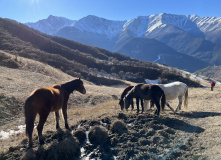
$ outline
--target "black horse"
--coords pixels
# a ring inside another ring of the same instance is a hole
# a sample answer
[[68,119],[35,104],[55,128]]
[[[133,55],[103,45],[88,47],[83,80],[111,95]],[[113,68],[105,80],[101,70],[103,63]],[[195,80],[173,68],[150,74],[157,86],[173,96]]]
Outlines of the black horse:
[[[120,105],[122,111],[124,108],[124,99],[125,97],[128,93],[134,86],[130,85],[131,86],[126,87],[123,92],[122,91],[121,97],[119,101],[119,105]],[[140,104],[139,103],[139,98],[133,97],[131,100],[131,106],[133,111],[134,107],[133,98],[136,98],[136,103]],[[140,99],[141,103],[142,107],[143,105],[143,99]]]
[[[150,100],[155,104],[157,108],[155,112],[155,114],[159,115],[161,106],[163,111],[165,107],[166,100],[164,92],[160,87],[156,85],[146,84],[138,84],[131,89],[126,96],[124,101],[125,109],[128,109],[131,102],[132,98],[141,99]],[[139,113],[139,101],[137,104],[137,113]],[[144,108],[142,104],[141,103],[142,109],[142,113],[144,110]]]

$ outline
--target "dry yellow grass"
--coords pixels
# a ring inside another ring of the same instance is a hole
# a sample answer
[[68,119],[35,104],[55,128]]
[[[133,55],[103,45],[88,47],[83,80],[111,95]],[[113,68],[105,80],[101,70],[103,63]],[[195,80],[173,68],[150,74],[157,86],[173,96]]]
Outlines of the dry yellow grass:
[[[6,115],[9,117],[0,119],[0,131],[17,130],[17,126],[24,125],[23,105],[26,99],[34,88],[45,87],[49,87],[56,83],[60,83],[64,81],[72,80],[74,78],[62,72],[47,65],[31,60],[25,58],[17,57],[22,67],[15,69],[0,66],[0,109],[1,109],[0,116]],[[106,114],[111,115],[117,114],[118,110],[118,101],[116,100],[119,96],[121,91],[122,91],[122,87],[115,87],[97,86],[84,80],[83,81],[88,94],[84,95],[77,92],[75,92],[70,96],[68,104],[68,120],[70,125],[74,125],[81,120],[95,117]],[[10,139],[2,140],[0,138],[0,152],[7,150],[11,146],[17,146],[26,137],[24,132],[17,135],[10,136]],[[50,113],[49,117],[45,125],[43,134],[47,131],[56,131],[55,126],[54,114]],[[8,57],[12,55],[2,52],[0,54],[6,54]],[[62,128],[64,128],[62,119],[60,123]],[[38,120],[38,116],[34,124],[37,125]],[[33,135],[36,136],[36,128]],[[14,112],[8,112],[12,109]],[[17,107],[20,110],[16,110]],[[59,115],[62,117],[62,114]]]
[[[180,120],[184,119],[193,125],[205,129],[205,131],[198,134],[193,139],[192,145],[196,148],[195,151],[198,155],[202,155],[208,159],[219,159],[220,157],[221,141],[219,137],[221,136],[221,123],[220,119],[221,113],[221,85],[216,85],[213,92],[210,90],[208,82],[201,82],[209,88],[189,88],[189,107],[187,111],[182,107],[183,112],[180,113]],[[53,84],[72,79],[73,78],[65,74],[58,70],[54,69],[49,66],[33,61],[22,58],[21,57],[20,62],[28,64],[24,67],[19,69],[11,69],[0,66],[0,93],[6,97],[15,97],[21,104],[14,104],[14,107],[23,107],[22,104],[28,96],[33,89],[44,86],[52,86]],[[87,92],[86,96],[76,92],[70,96],[68,107],[68,119],[70,126],[77,124],[80,121],[86,119],[91,119],[104,116],[111,116],[116,115],[120,112],[120,108],[118,105],[118,99],[125,86],[114,87],[98,86],[92,84],[84,80]],[[7,150],[12,146],[17,146],[21,143],[25,143],[25,133],[23,132],[16,135],[10,136],[10,138],[5,140],[0,140],[0,153]],[[0,130],[14,129],[19,125],[24,125],[23,111],[20,111],[20,115],[16,119],[12,114],[13,119],[5,121],[11,122],[6,125],[0,126]],[[51,113],[45,125],[43,134],[48,131],[56,131],[53,112]],[[168,108],[161,116],[170,116],[171,112]],[[171,101],[170,103],[173,108],[177,106],[177,101]],[[33,68],[28,66],[34,65],[40,67],[36,70]],[[64,128],[64,124],[61,120],[61,127]],[[35,128],[33,136],[37,136]],[[4,100],[5,104],[5,99],[0,99],[0,104]],[[11,106],[13,101],[7,101]],[[206,148],[202,151],[199,146]],[[8,108],[4,108],[6,112]]]

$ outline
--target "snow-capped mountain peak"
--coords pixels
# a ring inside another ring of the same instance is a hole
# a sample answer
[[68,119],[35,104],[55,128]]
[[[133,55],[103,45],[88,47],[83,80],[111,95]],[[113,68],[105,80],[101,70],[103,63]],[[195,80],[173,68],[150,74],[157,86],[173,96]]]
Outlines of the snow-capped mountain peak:
[[58,17],[50,15],[47,19],[39,20],[38,22],[34,23],[26,23],[26,25],[30,27],[40,31],[44,33],[50,34],[51,35],[55,33],[62,28],[68,26],[73,25],[75,21],[74,20],[70,20],[66,18],[62,17]]
[[179,29],[197,36],[198,37],[203,37],[203,35],[199,28],[198,28],[197,24],[192,21],[191,20],[189,15],[175,15],[163,13],[154,15],[147,16],[143,16],[137,17],[133,19],[126,22],[124,26],[124,31],[127,30],[133,31],[131,32],[138,37],[142,37],[147,36],[155,30],[161,28],[163,28],[167,26],[173,26]]
[[97,33],[98,34],[104,35],[111,39],[112,38],[116,36],[123,28],[123,24],[127,21],[119,21],[109,20],[95,16],[90,15],[81,19],[75,23],[74,23],[73,27],[74,27],[83,32]]
[[118,21],[110,20],[103,18],[91,15],[85,17],[77,21],[70,20],[62,17],[58,17],[50,15],[47,19],[41,20],[35,23],[26,23],[28,26],[48,34],[55,34],[61,29],[67,28],[67,30],[71,30],[71,27],[81,32],[91,34],[95,34],[106,37],[111,40],[112,39],[120,34],[124,33],[129,34],[134,37],[148,37],[152,35],[150,38],[154,38],[154,33],[160,34],[163,30],[163,34],[167,34],[166,31],[168,31],[168,34],[174,32],[176,33],[181,32],[185,32],[195,37],[200,38],[204,38],[211,41],[221,45],[220,39],[221,27],[221,18],[211,17],[200,17],[196,15],[179,15],[163,13],[158,14],[146,16],[139,16],[133,19],[125,21]]

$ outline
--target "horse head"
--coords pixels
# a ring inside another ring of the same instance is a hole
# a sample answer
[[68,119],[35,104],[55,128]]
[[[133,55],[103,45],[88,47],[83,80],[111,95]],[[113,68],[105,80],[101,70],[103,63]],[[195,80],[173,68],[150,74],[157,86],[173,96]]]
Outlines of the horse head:
[[127,111],[129,107],[133,100],[135,89],[135,87],[133,87],[128,93],[125,97],[124,100],[124,106]]
[[77,91],[83,94],[86,94],[86,90],[83,84],[83,81],[79,78],[77,79],[78,83],[78,87],[76,89]]
[[86,94],[86,90],[83,84],[83,82],[80,78],[76,78],[78,79],[75,79],[71,81],[61,84],[61,87],[66,90],[69,94],[73,93],[74,89],[75,90],[83,94]]
[[119,104],[121,108],[122,111],[124,108],[124,100],[122,98],[119,100]]
[[124,107],[127,111],[129,107],[130,106],[131,100],[130,96],[126,96],[124,100]]

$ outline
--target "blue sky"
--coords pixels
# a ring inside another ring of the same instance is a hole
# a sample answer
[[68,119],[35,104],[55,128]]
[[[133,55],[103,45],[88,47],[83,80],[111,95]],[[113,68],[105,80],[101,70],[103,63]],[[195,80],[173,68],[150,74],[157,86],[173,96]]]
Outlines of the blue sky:
[[23,23],[28,22],[35,22],[42,19],[46,19],[50,15],[65,17],[74,20],[78,20],[88,15],[94,15],[108,19],[113,20],[127,20],[132,19],[138,16],[145,16],[154,14],[165,13],[185,15],[190,14],[195,14],[202,17],[221,17],[221,13],[220,8],[221,4],[221,0],[0,0],[0,18],[9,18]]

